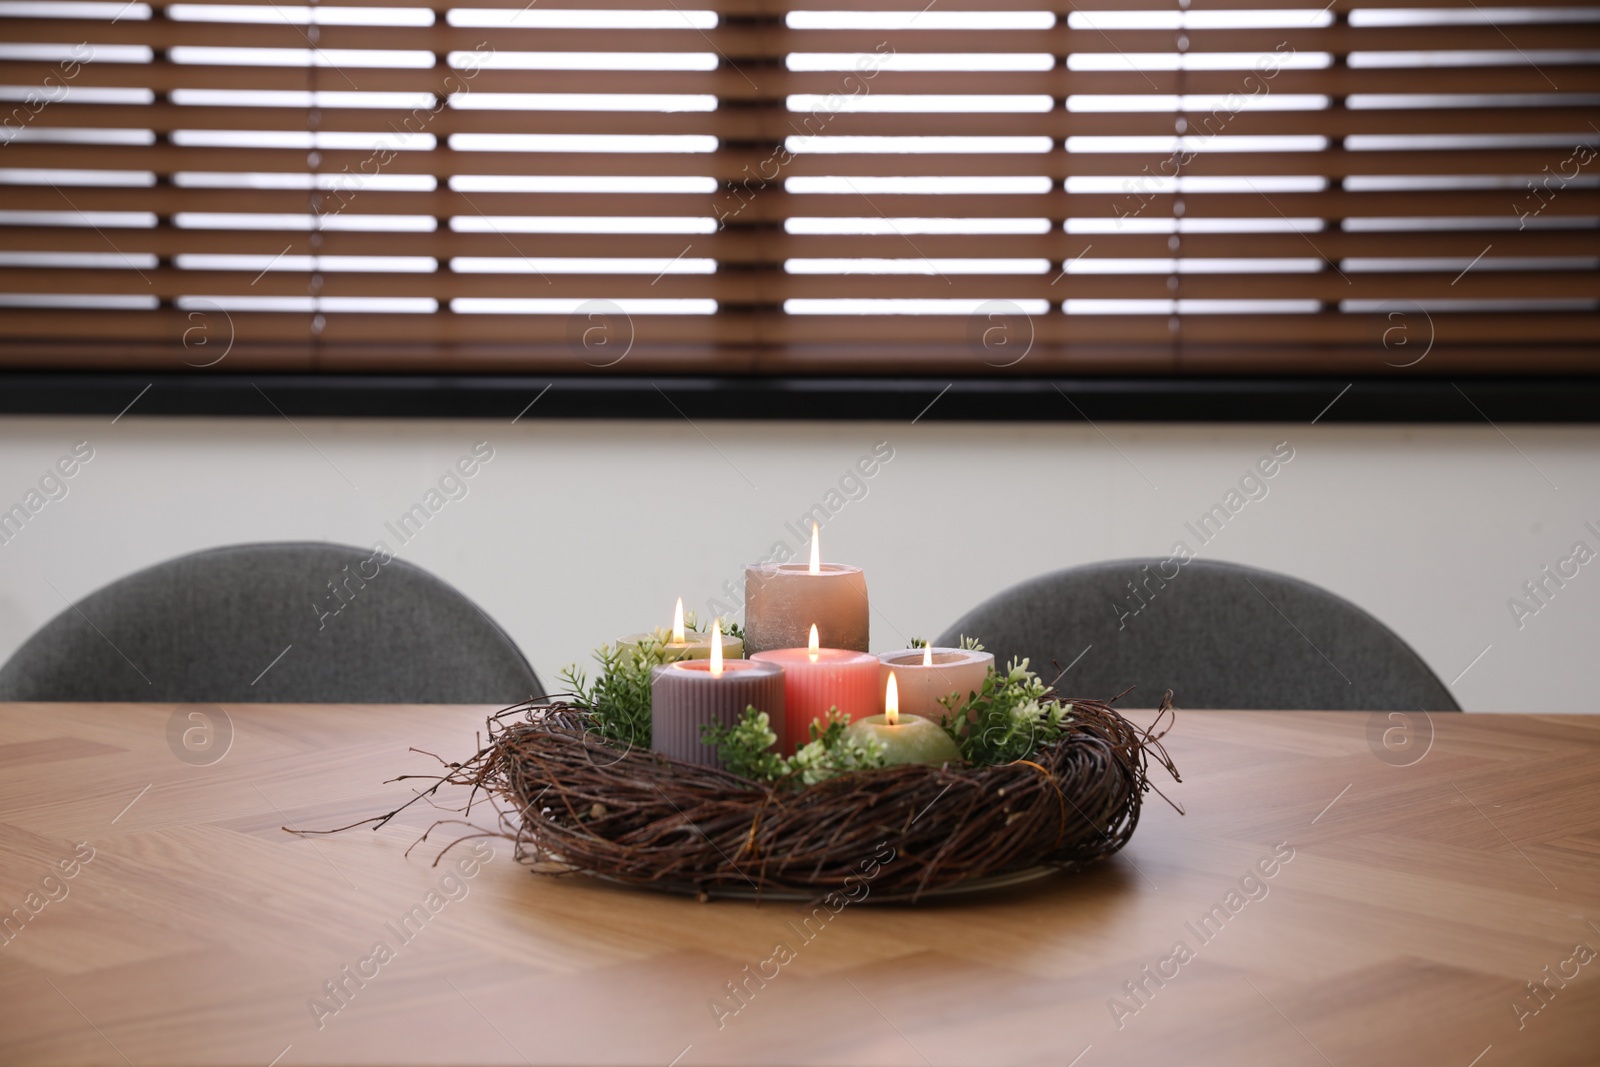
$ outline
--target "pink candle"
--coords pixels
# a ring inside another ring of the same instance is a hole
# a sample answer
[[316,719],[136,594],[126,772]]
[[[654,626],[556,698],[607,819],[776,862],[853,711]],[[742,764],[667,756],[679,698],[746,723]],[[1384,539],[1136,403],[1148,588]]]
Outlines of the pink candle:
[[957,648],[925,648],[882,653],[878,657],[882,663],[882,686],[886,688],[891,675],[896,678],[901,712],[925,716],[937,722],[950,713],[939,701],[955,692],[962,700],[981,689],[994,660],[994,654]]
[[825,724],[828,711],[833,708],[852,720],[878,713],[881,707],[880,675],[882,667],[877,657],[867,653],[820,647],[817,628],[812,626],[810,648],[777,649],[755,653],[751,661],[782,667],[787,730],[773,729],[778,733],[780,751],[786,757],[811,740],[809,727],[814,720]]

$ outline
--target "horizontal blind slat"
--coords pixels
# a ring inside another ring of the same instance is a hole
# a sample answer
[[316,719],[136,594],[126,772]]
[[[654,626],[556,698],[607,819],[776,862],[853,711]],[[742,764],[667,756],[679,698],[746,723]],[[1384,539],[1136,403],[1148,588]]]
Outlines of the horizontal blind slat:
[[[28,251],[100,253],[106,251],[108,237],[126,255],[233,254],[271,256],[339,255],[513,258],[524,253],[545,257],[673,259],[691,246],[693,254],[727,263],[781,265],[788,259],[856,257],[907,260],[921,259],[1046,258],[1059,263],[1092,253],[1099,259],[1173,259],[1168,234],[1066,234],[1059,231],[1032,235],[977,235],[917,234],[909,244],[903,235],[804,235],[726,230],[711,234],[502,233],[321,231],[314,247],[309,231],[157,228],[99,233],[91,227],[39,227],[0,227],[0,248]],[[1415,258],[1421,250],[1432,256],[1474,258],[1491,242],[1495,257],[1600,257],[1600,229],[1592,224],[1580,229],[1440,232],[1426,234],[1424,249],[1416,233],[1367,233],[1332,230],[1297,233],[1187,233],[1180,238],[1183,257],[1205,259],[1292,259],[1314,254],[1333,258]]]
[[[1195,135],[1280,136],[1286,135],[1560,133],[1583,137],[1597,113],[1593,105],[1448,108],[1345,109],[1340,107],[1283,111],[1225,110],[1220,102],[1213,110],[1099,113],[1056,109],[1046,112],[827,113],[820,131],[828,136],[1172,136],[1180,118]],[[780,107],[670,113],[593,110],[552,111],[429,109],[320,108],[316,128],[321,132],[389,132],[424,115],[426,132],[439,136],[457,133],[676,135],[703,133],[744,142],[780,141],[795,126],[802,128],[807,112]],[[180,130],[306,131],[309,108],[88,104],[61,103],[44,109],[29,123],[34,128],[148,129],[168,133]]]
[[[363,189],[341,201],[333,192],[323,193],[325,215],[335,207],[347,214],[462,216],[490,215],[669,216],[692,215],[713,218],[730,210],[730,202],[716,195],[592,194],[477,192],[466,196],[448,191],[416,192]],[[293,213],[310,214],[307,192],[159,187],[147,189],[73,188],[69,195],[59,189],[19,186],[6,190],[6,209],[41,211],[149,211],[164,215],[183,211]],[[1273,192],[1271,202],[1289,218],[1434,217],[1482,216],[1501,220],[1513,215],[1506,191]],[[1057,193],[1032,196],[882,194],[871,197],[890,217],[1117,218],[1116,208],[1127,209],[1127,193]],[[856,217],[869,212],[858,197],[796,194],[769,188],[740,207],[739,221],[779,223],[786,218]],[[1239,218],[1270,217],[1260,194],[1191,192],[1182,195],[1186,218]],[[1600,189],[1569,188],[1547,202],[1540,217],[1600,215]],[[1144,200],[1143,218],[1171,217],[1176,195],[1157,193]]]
[[399,148],[397,139],[369,149],[317,149],[320,161],[312,168],[307,161],[308,148],[230,148],[19,143],[8,147],[4,163],[10,167],[153,172],[164,175],[188,172],[308,173],[347,174],[358,184],[364,174],[417,175],[446,179],[454,175],[531,176],[647,175],[673,177],[709,176],[727,182],[747,181],[764,192],[763,174],[774,172],[774,181],[809,177],[1042,177],[1054,180],[1075,177],[1173,176],[1179,172],[1190,177],[1246,176],[1477,175],[1534,175],[1562,158],[1567,149],[1442,149],[1426,151],[1196,151],[1175,163],[1173,150],[1140,153],[1060,152],[1002,154],[964,153],[838,153],[794,154],[780,169],[771,146],[700,153],[485,151],[433,151]]
[[[1325,11],[1342,12],[1373,9],[1468,9],[1463,0],[1337,0],[1325,5],[1315,0],[1188,0],[1187,11],[1304,11],[1309,16]],[[721,0],[674,5],[646,0],[559,0],[562,10],[603,11],[709,11],[732,17],[781,19],[797,5],[769,0]],[[1097,12],[1173,12],[1174,0],[1095,0],[1089,4],[1068,7],[1059,0],[941,0],[937,10],[966,12],[1033,11],[1061,14],[1074,10]],[[913,14],[928,10],[926,0],[828,0],[805,8],[853,12],[901,12]],[[338,0],[336,7],[377,8],[440,11],[437,0]],[[516,11],[527,10],[526,0],[471,0],[470,8]],[[1577,10],[1593,7],[1593,0],[1540,0],[1534,5],[1540,9]],[[206,0],[207,6],[262,6],[261,0]],[[157,1],[151,8],[164,8],[170,5]]]
[[[337,271],[320,274],[319,297],[554,299],[689,299],[706,296],[741,303],[769,302],[780,299],[919,299],[930,294],[928,279],[918,276],[882,275],[807,276],[755,271],[729,271],[707,277],[671,274],[589,275],[551,274],[362,273]],[[1187,300],[1228,300],[1247,292],[1252,300],[1595,299],[1600,297],[1600,273],[1543,271],[1495,272],[1491,266],[1462,273],[1376,273],[1200,274],[1184,276],[1178,295]],[[0,291],[15,293],[105,293],[169,298],[194,295],[254,297],[304,296],[311,292],[310,273],[287,269],[257,271],[29,269],[0,267]],[[1047,276],[992,276],[953,274],[938,279],[940,297],[961,300],[1166,300],[1174,295],[1163,275],[1071,275],[1054,282]]]
[[[1223,94],[1250,90],[1243,82],[1248,70],[1148,71],[1078,71],[1057,67],[1053,70],[986,72],[958,71],[922,72],[880,70],[870,82],[873,95],[957,94],[966,95],[1070,95]],[[471,84],[474,92],[585,93],[712,93],[727,102],[782,100],[787,94],[849,92],[855,87],[843,83],[849,72],[762,71],[759,85],[733,69],[706,71],[585,71],[480,69]],[[1600,92],[1600,65],[1553,67],[1561,78],[1556,89],[1540,68],[1520,63],[1516,66],[1479,65],[1425,69],[1377,68],[1281,69],[1270,85],[1273,94],[1468,94],[1591,93]],[[144,87],[164,92],[182,88],[296,91],[307,89],[308,70],[301,67],[237,67],[159,62],[140,64],[99,61],[82,65],[71,83],[75,87]],[[462,72],[442,67],[430,69],[361,68],[358,88],[364,92],[446,92],[445,78]],[[61,73],[56,64],[0,60],[0,84],[39,85]],[[322,88],[349,88],[332,69],[321,70]]]
[[[746,59],[782,60],[791,52],[880,54],[890,46],[896,54],[963,52],[985,54],[1025,53],[1084,54],[1172,53],[1177,30],[1051,28],[1034,30],[802,30],[728,23],[709,29],[587,29],[453,26],[442,22],[427,27],[319,25],[315,47],[325,50],[365,49],[440,53],[491,48],[496,51],[666,53],[715,51],[735,62]],[[1318,28],[1186,29],[1188,53],[1224,52],[1263,55],[1266,69],[1275,69],[1279,52],[1506,51],[1509,38],[1496,26],[1361,27],[1336,25]],[[87,42],[90,46],[147,45],[154,48],[195,47],[305,49],[312,46],[304,27],[283,22],[249,23],[214,22],[13,18],[1,20],[10,43]],[[1600,46],[1600,23],[1575,23],[1563,25],[1517,25],[1512,47],[1523,50],[1591,49]]]

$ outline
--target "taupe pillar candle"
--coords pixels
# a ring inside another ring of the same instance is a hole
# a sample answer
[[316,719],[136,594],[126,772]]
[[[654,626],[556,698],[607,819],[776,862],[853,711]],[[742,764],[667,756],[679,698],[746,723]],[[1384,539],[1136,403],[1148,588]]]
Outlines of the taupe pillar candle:
[[780,739],[785,733],[785,696],[783,669],[776,664],[737,660],[720,661],[720,672],[714,675],[712,660],[690,660],[654,667],[651,686],[652,750],[685,762],[708,766],[721,766],[714,746],[702,743],[702,727],[710,722],[725,726],[736,725],[750,705],[768,714],[770,727]]
[[817,626],[823,647],[859,652],[869,651],[869,602],[864,575],[860,568],[836,564],[819,564],[816,573],[805,563],[785,564],[754,564],[746,566],[745,633],[745,655],[772,650],[808,647],[810,627]]

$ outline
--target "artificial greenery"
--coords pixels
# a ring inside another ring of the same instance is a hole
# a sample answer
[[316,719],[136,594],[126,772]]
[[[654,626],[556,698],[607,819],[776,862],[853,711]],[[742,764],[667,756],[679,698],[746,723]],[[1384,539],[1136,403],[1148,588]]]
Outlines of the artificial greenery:
[[651,746],[651,681],[653,668],[682,658],[684,653],[665,649],[665,633],[661,632],[632,646],[602,645],[594,654],[601,669],[593,685],[589,686],[585,673],[572,663],[561,671],[560,678],[574,697],[573,702],[591,713],[597,733],[605,739],[632,747],[647,749]]
[[[721,632],[725,637],[733,637],[743,641],[744,637],[743,627],[738,623],[724,620],[719,616],[712,620],[720,626]],[[698,622],[696,613],[690,609],[685,612],[685,628],[687,632],[704,633],[710,633],[709,627],[702,630]],[[664,628],[657,631],[665,641],[668,632]]]
[[1002,675],[991,667],[979,692],[962,697],[953,694],[941,701],[952,713],[942,718],[942,726],[958,746],[964,759],[975,765],[992,765],[1028,758],[1037,747],[1062,737],[1071,721],[1071,705],[1047,700],[1051,687],[1029,669],[1029,659],[1013,660]]
[[702,726],[702,743],[715,747],[719,759],[727,770],[742,777],[759,781],[775,780],[786,773],[785,759],[771,748],[778,739],[771,729],[768,714],[749,705],[739,722],[729,728],[713,722]]
[[[977,639],[962,635],[957,646],[963,650],[974,651],[983,651],[983,645]],[[908,648],[917,649],[926,647],[931,643],[922,637],[912,637],[908,644]]]
[[778,740],[771,728],[768,714],[753,707],[747,708],[740,722],[731,728],[709,723],[702,728],[702,742],[716,748],[719,759],[730,772],[754,781],[767,782],[787,781],[791,784],[808,786],[849,771],[885,767],[884,747],[878,739],[847,736],[846,730],[849,720],[835,709],[830,709],[826,726],[820,729],[815,721],[810,726],[811,740],[787,760],[770,748]]
[[813,785],[828,778],[851,771],[880,768],[886,765],[883,743],[872,736],[856,737],[845,734],[850,719],[830,707],[826,728],[820,729],[814,720],[810,726],[811,741],[800,748],[787,762],[789,771],[797,773],[804,785]]

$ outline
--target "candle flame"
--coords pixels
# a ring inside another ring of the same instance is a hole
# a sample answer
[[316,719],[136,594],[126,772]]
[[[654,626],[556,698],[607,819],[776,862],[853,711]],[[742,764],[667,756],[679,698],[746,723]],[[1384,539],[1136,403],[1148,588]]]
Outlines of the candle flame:
[[680,596],[676,601],[671,634],[672,643],[681,644],[686,642],[683,602]]
[[923,657],[922,664],[925,668],[933,666],[932,649],[931,645],[923,645]]
[[713,621],[713,626],[710,649],[709,674],[714,678],[720,678],[724,672],[723,661],[722,636],[720,618]]
[[820,575],[820,562],[819,529],[817,521],[813,521],[813,526],[810,553],[809,573],[813,575]]
[[888,679],[885,697],[885,724],[891,726],[899,725],[899,704],[898,688],[895,673],[891,671]]
[[818,661],[820,644],[818,629],[815,623],[811,625],[809,636],[808,652],[810,661],[814,663]]

